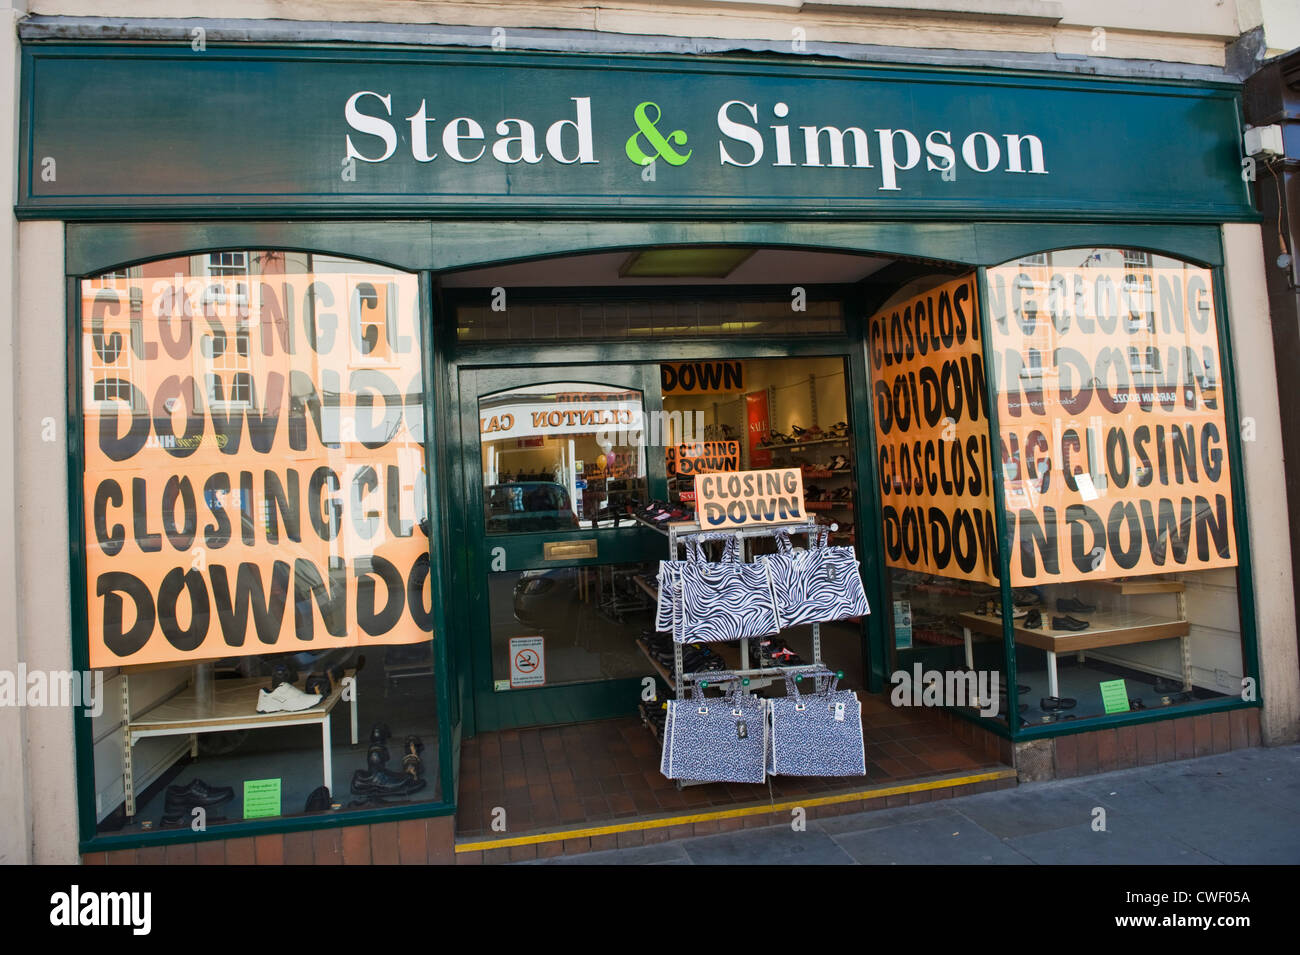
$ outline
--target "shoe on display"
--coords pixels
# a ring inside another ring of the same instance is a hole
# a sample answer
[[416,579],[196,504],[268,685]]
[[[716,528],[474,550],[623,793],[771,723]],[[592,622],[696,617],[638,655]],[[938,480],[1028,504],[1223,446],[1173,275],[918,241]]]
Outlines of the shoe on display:
[[1076,632],[1085,630],[1089,628],[1090,624],[1086,621],[1079,620],[1071,616],[1053,616],[1051,621],[1053,630],[1063,630]]
[[1065,710],[1072,709],[1077,705],[1077,701],[1073,698],[1065,698],[1048,696],[1040,699],[1040,709],[1047,711]]
[[188,784],[167,786],[166,797],[169,802],[185,803],[191,806],[211,807],[233,799],[235,790],[231,787],[210,786],[201,779],[195,779]]
[[1058,598],[1056,601],[1056,607],[1057,611],[1065,614],[1074,613],[1088,613],[1096,611],[1096,607],[1085,603],[1075,598]]
[[269,684],[267,689],[272,691],[277,687],[284,683],[292,684],[296,683],[298,678],[298,674],[296,670],[283,663],[278,663],[273,667]]
[[264,689],[259,689],[257,712],[262,713],[287,712],[298,712],[312,708],[321,702],[322,696],[318,693],[307,693],[298,689],[289,683],[283,683],[270,692]]
[[327,673],[313,673],[307,679],[304,685],[305,692],[309,693],[317,693],[324,697],[329,695],[332,691],[331,679]]
[[396,773],[383,769],[370,773],[360,770],[354,772],[351,783],[351,789],[354,795],[406,795],[424,788],[426,780],[414,777],[407,773]]

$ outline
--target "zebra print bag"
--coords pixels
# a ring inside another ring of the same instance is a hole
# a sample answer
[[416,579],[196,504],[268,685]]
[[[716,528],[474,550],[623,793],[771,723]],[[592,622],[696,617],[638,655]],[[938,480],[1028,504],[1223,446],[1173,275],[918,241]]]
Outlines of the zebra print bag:
[[768,701],[744,694],[736,682],[727,697],[705,698],[697,686],[693,699],[670,700],[661,770],[667,778],[706,782],[764,782],[766,778],[766,756],[769,742]]
[[772,721],[771,772],[777,775],[818,776],[865,776],[865,749],[860,702],[853,691],[836,689],[838,677],[831,673],[823,674],[825,686],[812,694],[801,696],[791,675],[786,673],[787,697],[769,700]]
[[766,565],[761,563],[747,564],[734,561],[723,563],[710,563],[702,561],[686,561],[679,567],[677,580],[678,600],[681,610],[681,627],[674,630],[674,641],[682,643],[735,641],[743,638],[773,635],[781,629],[776,602]]
[[[655,628],[657,632],[678,632],[674,619],[679,612],[677,601],[679,586],[677,572],[681,565],[689,561],[706,559],[696,538],[686,538],[687,561],[671,560],[661,561],[657,578],[658,584],[658,593]],[[727,535],[722,558],[723,562],[736,561],[738,543],[734,535]]]
[[767,568],[771,581],[779,617],[783,627],[845,619],[870,613],[860,574],[860,566],[853,547],[827,547],[828,529],[822,528],[807,550],[794,549],[786,532],[776,534],[779,554],[761,557],[758,562]]

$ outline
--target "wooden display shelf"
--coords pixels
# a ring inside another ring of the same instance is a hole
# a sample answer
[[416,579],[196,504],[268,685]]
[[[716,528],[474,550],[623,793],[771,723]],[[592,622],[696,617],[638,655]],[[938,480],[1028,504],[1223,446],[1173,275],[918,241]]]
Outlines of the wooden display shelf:
[[[716,655],[722,658],[727,670],[741,669],[738,664],[739,656],[739,650],[729,644],[710,643],[708,648]],[[637,638],[635,643],[669,687],[675,687],[675,681],[670,670],[654,658],[643,638]],[[686,671],[688,673],[693,674],[701,671]]]
[[[260,690],[269,684],[265,677],[253,678],[220,679],[213,682],[211,703],[205,704],[198,699],[196,685],[191,685],[134,718],[130,716],[129,683],[124,689],[123,781],[126,816],[134,817],[136,809],[133,749],[139,740],[152,737],[191,736],[191,756],[197,756],[197,734],[227,732],[289,726],[318,725],[322,739],[322,783],[331,793],[335,792],[332,771],[330,713],[344,696],[345,679],[334,681],[330,692],[313,706],[299,711],[263,713],[257,711]],[[354,668],[343,673],[353,692],[349,695],[351,743],[356,746],[358,740],[357,689]]]
[[841,437],[817,439],[807,441],[803,441],[793,444],[781,444],[764,447],[760,446],[758,450],[774,451],[791,450],[791,451],[819,445],[836,443],[849,445],[851,439],[849,436]]
[[1183,593],[1186,585],[1181,581],[1158,579],[1133,578],[1131,579],[1094,581],[1092,585],[1123,595],[1134,595],[1168,593]]
[[[1059,696],[1056,654],[1077,652],[1082,663],[1084,651],[1170,639],[1182,639],[1183,684],[1184,691],[1193,688],[1188,645],[1190,629],[1188,620],[1143,613],[1115,611],[1098,611],[1092,613],[1075,615],[1077,619],[1086,619],[1090,626],[1084,631],[1055,630],[1050,627],[1030,629],[1023,626],[1023,618],[1018,618],[1013,629],[1014,643],[1043,650],[1047,654],[1049,695]],[[967,612],[957,617],[963,628],[967,666],[973,668],[972,632],[1000,638],[1002,634],[1002,620],[1001,616]],[[1051,614],[1047,614],[1044,621],[1050,621]]]
[[[1091,627],[1082,631],[1055,630],[1048,626],[1031,630],[1022,626],[1023,618],[1016,618],[1014,633],[1016,642],[1040,649],[1060,653],[1147,642],[1189,636],[1189,621],[1151,614],[1110,611],[1099,611],[1086,614],[1076,614],[1076,619],[1086,619]],[[1002,634],[1002,618],[996,615],[964,613],[958,616],[962,624],[977,632],[998,636]],[[1044,614],[1045,623],[1050,621],[1052,614]]]
[[641,638],[637,638],[635,642],[638,647],[669,687],[675,687],[675,681],[671,672],[652,656],[645,641]]

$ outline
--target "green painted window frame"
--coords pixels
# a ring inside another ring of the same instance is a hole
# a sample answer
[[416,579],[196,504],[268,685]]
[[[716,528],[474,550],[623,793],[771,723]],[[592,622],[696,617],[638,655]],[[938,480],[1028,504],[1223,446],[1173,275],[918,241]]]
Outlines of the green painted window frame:
[[[224,823],[200,833],[185,829],[121,834],[96,832],[93,725],[80,704],[74,708],[74,741],[79,853],[99,852],[344,827],[454,814],[459,752],[459,735],[449,716],[451,687],[448,670],[448,640],[445,614],[446,602],[442,574],[429,574],[433,607],[434,709],[438,722],[438,774],[440,798],[427,802],[381,809],[346,810],[330,815],[302,815]],[[72,655],[73,670],[89,671],[88,608],[86,604],[87,534],[84,517],[84,465],[83,428],[79,413],[83,401],[81,281],[105,270],[66,276],[67,323],[66,328],[68,506],[70,524]],[[431,546],[430,558],[441,567],[446,536],[440,533],[445,513],[440,473],[433,465],[437,452],[433,442],[424,442]],[[421,357],[425,386],[424,414],[426,435],[433,434],[438,410],[430,347],[423,347]],[[432,278],[427,271],[417,271],[421,318],[432,328]],[[338,255],[374,263],[374,259],[327,249],[294,247],[285,251]],[[216,248],[202,248],[174,255],[221,250]]]
[[[1263,688],[1258,652],[1258,635],[1246,494],[1240,444],[1241,430],[1237,405],[1234,364],[1221,241],[1216,261],[1199,260],[1162,249],[1138,246],[1133,248],[1169,255],[1212,271],[1223,385],[1226,438],[1234,513],[1242,516],[1234,522],[1238,549],[1237,584],[1244,675],[1255,680],[1256,700],[1248,701],[1232,698],[1185,703],[1162,711],[1151,709],[1083,718],[1063,723],[1022,727],[1011,717],[1019,709],[1009,564],[1011,559],[1008,533],[1003,470],[999,467],[993,468],[994,510],[999,548],[999,580],[1008,720],[1006,726],[997,720],[984,719],[966,709],[947,708],[958,716],[1015,743],[1239,709],[1263,708]],[[982,331],[981,346],[985,368],[992,367],[992,336],[988,334],[989,308],[987,270],[993,263],[976,269]],[[985,381],[990,447],[999,448],[1001,434],[993,375],[988,375]],[[1046,246],[1036,252],[1058,251],[1065,246]]]

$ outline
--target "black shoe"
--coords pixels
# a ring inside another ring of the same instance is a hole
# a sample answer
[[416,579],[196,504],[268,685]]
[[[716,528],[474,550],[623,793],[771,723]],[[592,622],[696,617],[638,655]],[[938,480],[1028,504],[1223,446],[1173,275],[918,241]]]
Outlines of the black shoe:
[[1037,629],[1042,627],[1042,619],[1041,612],[1036,609],[1028,612],[1021,625],[1026,629]]
[[1067,710],[1072,709],[1077,705],[1077,701],[1073,698],[1064,698],[1048,696],[1040,699],[1040,708],[1045,711]]
[[191,807],[211,807],[232,800],[235,794],[232,787],[210,786],[200,779],[195,779],[185,786],[175,785],[166,787],[166,802]]
[[354,771],[351,784],[352,792],[356,795],[406,795],[423,789],[426,784],[426,780],[416,778],[406,773],[395,773],[382,769],[368,774],[361,770]]
[[1054,616],[1051,621],[1053,629],[1077,632],[1085,630],[1089,628],[1090,624],[1085,621],[1079,620],[1071,616]]
[[327,673],[313,673],[308,677],[304,686],[304,692],[311,694],[319,694],[323,698],[329,697],[332,691],[332,686],[330,678]]
[[1056,609],[1062,613],[1090,613],[1096,610],[1095,606],[1086,604],[1075,598],[1058,598],[1056,601]]
[[283,663],[278,663],[273,667],[268,687],[268,691],[273,691],[279,686],[285,683],[296,684],[298,677],[297,670]]

